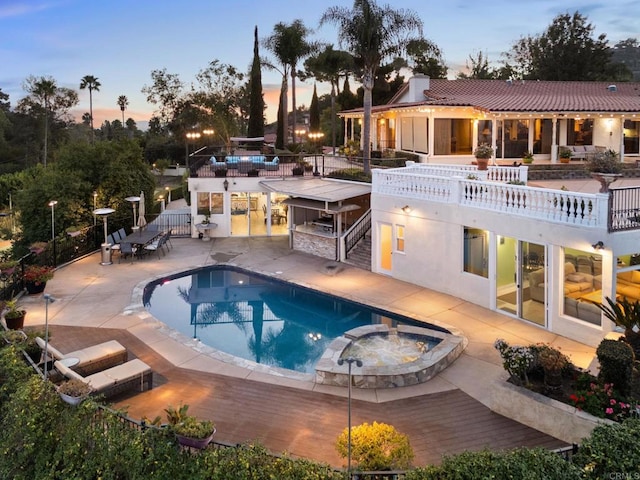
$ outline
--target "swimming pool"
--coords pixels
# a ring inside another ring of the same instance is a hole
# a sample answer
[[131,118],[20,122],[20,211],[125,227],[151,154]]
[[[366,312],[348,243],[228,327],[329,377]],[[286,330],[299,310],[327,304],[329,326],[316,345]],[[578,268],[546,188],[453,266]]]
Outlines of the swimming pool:
[[329,344],[349,330],[366,325],[381,324],[394,328],[400,325],[427,326],[431,329],[447,333],[446,329],[420,322],[395,314],[231,266],[224,265],[202,268],[154,281],[146,286],[143,297],[144,306],[154,317],[176,331],[198,339],[206,345],[234,356],[265,365],[306,373],[314,373],[314,367]]

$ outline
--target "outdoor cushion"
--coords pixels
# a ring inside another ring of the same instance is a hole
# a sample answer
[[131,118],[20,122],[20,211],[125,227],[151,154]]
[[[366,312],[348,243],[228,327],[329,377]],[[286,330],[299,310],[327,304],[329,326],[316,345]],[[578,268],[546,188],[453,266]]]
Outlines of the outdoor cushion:
[[95,391],[99,392],[115,384],[128,382],[139,378],[142,384],[142,376],[150,372],[151,368],[145,363],[139,359],[135,359],[122,364],[96,373],[85,377],[83,377],[58,361],[54,363],[54,367],[63,375],[69,379],[75,378],[85,382],[91,386]]
[[[128,355],[126,348],[117,341],[113,340],[91,346],[64,354],[58,350],[49,342],[46,346],[50,356],[55,360],[61,360],[67,358],[78,358],[79,362],[73,369],[83,374],[88,374],[126,362]],[[39,347],[44,351],[45,347],[45,340],[37,336],[35,340]]]

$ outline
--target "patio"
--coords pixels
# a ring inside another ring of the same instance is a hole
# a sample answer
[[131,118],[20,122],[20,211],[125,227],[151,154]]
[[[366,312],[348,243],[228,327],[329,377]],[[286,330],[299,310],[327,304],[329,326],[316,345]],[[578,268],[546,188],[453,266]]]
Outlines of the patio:
[[[392,424],[400,431],[409,435],[416,454],[415,465],[440,461],[441,455],[471,449],[542,445],[549,448],[562,446],[563,442],[492,412],[485,405],[490,402],[491,385],[503,372],[499,356],[493,347],[494,338],[502,337],[513,343],[548,342],[560,347],[580,366],[587,367],[593,358],[593,349],[449,296],[347,266],[338,275],[330,276],[323,273],[327,260],[288,250],[287,238],[228,238],[205,243],[195,239],[175,239],[172,254],[157,262],[101,266],[98,253],[57,271],[46,291],[58,300],[49,306],[49,322],[54,343],[64,352],[112,339],[118,340],[135,356],[149,364],[154,372],[154,388],[147,392],[116,397],[116,406],[126,407],[133,418],[164,416],[163,410],[170,404],[189,403],[194,414],[213,419],[217,425],[219,441],[231,443],[258,440],[273,452],[289,451],[292,455],[311,458],[339,466],[345,463],[334,450],[334,441],[347,422],[347,388],[323,386],[284,377],[275,377],[261,372],[260,368],[246,368],[221,362],[199,352],[196,345],[160,329],[142,306],[142,289],[149,279],[190,268],[221,262],[231,262],[236,265],[279,277],[325,291],[345,295],[383,308],[418,317],[433,323],[443,322],[460,329],[469,338],[469,345],[458,361],[426,384],[389,390],[353,390],[352,425],[376,420]],[[44,300],[40,295],[24,298],[28,325],[44,325]]]

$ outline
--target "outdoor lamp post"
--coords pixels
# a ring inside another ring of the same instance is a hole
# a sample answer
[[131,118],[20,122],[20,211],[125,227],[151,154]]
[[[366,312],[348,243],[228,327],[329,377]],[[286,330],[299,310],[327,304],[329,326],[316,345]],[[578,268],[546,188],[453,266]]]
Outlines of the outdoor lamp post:
[[318,171],[318,166],[316,146],[316,142],[323,138],[324,137],[324,133],[320,132],[311,132],[307,135],[312,141],[314,145],[314,163],[315,165],[313,175],[315,176],[319,176],[320,174],[319,169]]
[[94,215],[100,216],[103,220],[104,236],[104,242],[101,246],[102,254],[101,261],[101,265],[111,265],[111,251],[110,246],[112,246],[108,243],[108,239],[107,216],[116,211],[111,208],[100,208],[93,211]]
[[[97,208],[97,198],[98,194],[97,191],[94,191],[93,194],[93,210],[96,210]],[[94,215],[93,222],[95,228],[97,221],[97,217]]]
[[48,203],[48,205],[51,209],[51,229],[52,233],[53,255],[53,265],[55,268],[57,264],[56,257],[56,253],[55,230],[55,217],[54,212],[55,206],[58,202],[54,200],[53,200]]
[[165,210],[165,200],[163,195],[159,195],[161,196],[158,196],[158,200],[160,203],[161,212],[164,212]]
[[134,229],[136,227],[137,219],[136,208],[136,204],[141,201],[139,200],[142,199],[138,196],[130,196],[125,198],[125,200],[132,203],[133,215],[133,225]]
[[351,402],[352,380],[352,364],[355,363],[357,367],[362,367],[362,361],[357,358],[350,356],[346,358],[342,358],[338,359],[338,365],[343,365],[346,361],[348,365],[348,434],[348,457],[347,474],[350,479],[351,467]]
[[189,143],[190,139],[195,141],[201,137],[201,133],[197,132],[187,132],[186,135],[185,135],[187,139],[186,144],[186,152],[185,165],[188,170],[189,167]]
[[49,303],[53,303],[56,299],[46,292],[43,296],[45,303],[45,337],[44,360],[44,367],[43,378],[46,382],[47,378],[47,368],[49,360],[48,351],[48,338],[49,334],[48,327],[48,311]]

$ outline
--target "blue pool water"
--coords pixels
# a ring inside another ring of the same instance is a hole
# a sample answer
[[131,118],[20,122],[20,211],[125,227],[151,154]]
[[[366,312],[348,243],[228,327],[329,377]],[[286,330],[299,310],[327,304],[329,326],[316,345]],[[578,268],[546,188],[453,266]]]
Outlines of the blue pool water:
[[223,352],[258,363],[313,374],[315,365],[329,343],[349,330],[364,325],[384,323],[393,328],[400,324],[416,325],[447,332],[442,328],[413,321],[405,317],[278,280],[229,266],[213,266],[180,274],[150,283],[145,289],[143,300],[148,311],[160,321],[185,335],[197,338],[205,344]]

